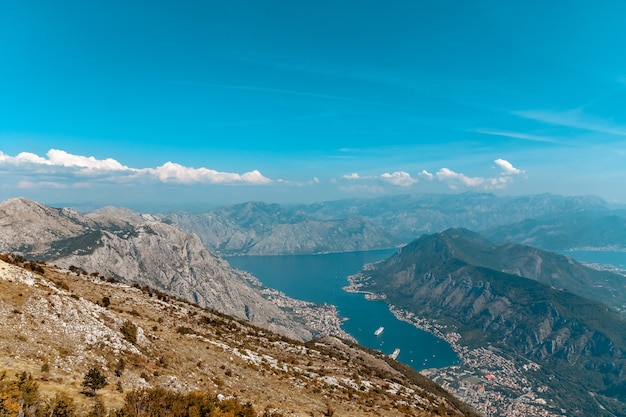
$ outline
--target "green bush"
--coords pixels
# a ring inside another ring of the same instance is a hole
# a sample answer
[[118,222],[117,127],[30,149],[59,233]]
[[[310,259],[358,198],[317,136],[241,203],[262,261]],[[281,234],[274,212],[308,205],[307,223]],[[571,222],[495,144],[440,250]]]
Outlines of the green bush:
[[85,376],[82,384],[85,389],[84,393],[90,396],[95,396],[97,390],[102,388],[107,385],[106,377],[100,368],[96,366],[92,366],[89,370]]

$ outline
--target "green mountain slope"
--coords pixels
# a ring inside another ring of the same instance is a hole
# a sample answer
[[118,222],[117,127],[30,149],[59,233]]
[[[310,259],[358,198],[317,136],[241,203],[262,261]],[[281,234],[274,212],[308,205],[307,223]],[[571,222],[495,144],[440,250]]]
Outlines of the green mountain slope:
[[[554,284],[572,282],[579,286],[596,275],[566,258],[527,247],[506,245],[494,246],[478,235],[463,229],[453,229],[433,235],[425,235],[405,247],[394,256],[362,272],[368,282],[363,289],[385,295],[390,304],[423,317],[452,326],[461,334],[463,343],[471,348],[492,346],[506,353],[509,358],[522,357],[540,364],[541,372],[534,375],[538,382],[550,386],[548,397],[554,406],[566,409],[568,415],[626,415],[626,405],[618,391],[626,379],[626,322],[616,310],[559,287]],[[501,271],[506,268],[514,269],[517,275]],[[603,392],[602,403],[606,410],[599,406],[598,400]],[[577,276],[575,271],[584,271],[587,275]]]

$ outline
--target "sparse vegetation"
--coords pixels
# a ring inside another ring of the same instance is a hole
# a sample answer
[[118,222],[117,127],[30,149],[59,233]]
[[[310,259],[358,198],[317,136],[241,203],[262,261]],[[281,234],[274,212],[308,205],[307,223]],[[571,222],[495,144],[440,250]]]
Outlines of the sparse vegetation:
[[120,377],[121,377],[125,369],[125,365],[126,365],[125,361],[123,357],[120,357],[117,362],[114,369],[115,376]]
[[137,328],[135,324],[128,320],[125,320],[120,329],[121,332],[124,338],[124,339],[133,344],[137,344]]
[[103,296],[101,300],[101,305],[106,308],[110,306],[111,302],[110,303],[110,298],[107,296]]
[[91,396],[95,396],[97,390],[103,388],[107,385],[107,381],[106,377],[102,371],[100,367],[92,366],[88,371],[84,378],[82,385],[85,389],[84,394]]
[[[17,376],[4,378],[0,385],[0,417],[105,417],[133,417],[126,399],[154,399],[154,405],[144,409],[142,417],[164,413],[170,416],[248,416],[279,417],[297,412],[301,415],[395,416],[399,415],[434,416],[440,394],[421,393],[419,378],[413,380],[390,368],[379,355],[363,351],[360,347],[332,338],[302,344],[222,314],[173,298],[164,303],[146,290],[139,292],[126,286],[119,286],[84,275],[67,275],[66,271],[44,266],[46,273],[41,279],[59,288],[63,284],[71,286],[71,293],[52,291],[50,284],[25,286],[0,277],[0,297],[21,315],[1,323],[0,339],[13,349],[10,358],[0,352],[0,360],[11,362],[13,368],[23,367],[36,374],[35,378],[24,376],[22,386],[36,387],[28,402],[18,388],[12,396],[6,396],[4,388],[16,386]],[[100,303],[104,296],[121,302],[106,310],[88,307]],[[91,368],[95,368],[106,379],[105,370],[115,379],[106,386],[101,387]],[[159,321],[158,333],[149,333],[137,346],[138,328],[151,329]],[[471,412],[459,413],[459,407],[446,400],[448,414],[474,416]],[[387,389],[393,383],[408,387],[396,394]],[[171,386],[174,392],[146,387]],[[128,316],[132,309],[142,312],[141,316]],[[35,356],[29,346],[36,344],[39,353]],[[34,361],[40,365],[34,369],[29,364]],[[76,294],[80,300],[74,301],[70,294]],[[106,364],[106,370],[93,364]],[[86,385],[75,384],[83,378]],[[94,331],[85,337],[92,325]],[[356,374],[359,382],[351,382]],[[134,346],[119,342],[131,341]],[[330,384],[335,379],[340,385]],[[33,328],[33,322],[42,326]],[[38,384],[43,386],[39,395]]]

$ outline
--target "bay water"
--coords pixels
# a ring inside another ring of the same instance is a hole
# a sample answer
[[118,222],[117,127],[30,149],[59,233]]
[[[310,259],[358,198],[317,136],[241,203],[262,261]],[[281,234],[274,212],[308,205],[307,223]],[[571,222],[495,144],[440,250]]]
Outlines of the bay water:
[[[364,295],[345,292],[342,288],[348,284],[347,277],[360,271],[365,264],[382,260],[392,255],[396,250],[391,250],[312,255],[268,256],[247,256],[227,257],[228,262],[234,267],[249,272],[255,276],[265,285],[278,290],[293,298],[319,303],[328,303],[336,306],[340,316],[347,319],[342,325],[343,329],[357,340],[359,344],[390,355],[395,349],[401,349],[397,360],[418,370],[451,366],[459,363],[457,355],[447,342],[398,319],[390,312],[387,304],[382,301],[372,301],[365,299]],[[384,327],[384,331],[378,335],[373,334],[380,327]]]
[[558,253],[568,256],[580,262],[600,264],[603,265],[609,265],[622,270],[626,270],[626,251],[584,250],[570,250],[566,251],[559,251]]

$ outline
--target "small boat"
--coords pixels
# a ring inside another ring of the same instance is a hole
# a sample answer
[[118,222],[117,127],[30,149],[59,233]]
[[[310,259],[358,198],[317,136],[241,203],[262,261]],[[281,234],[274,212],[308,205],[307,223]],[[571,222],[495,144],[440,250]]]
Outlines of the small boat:
[[390,358],[396,360],[400,353],[400,350],[401,349],[397,348],[389,355]]
[[375,336],[379,336],[384,330],[384,326],[383,328],[382,326],[378,328],[374,333]]

